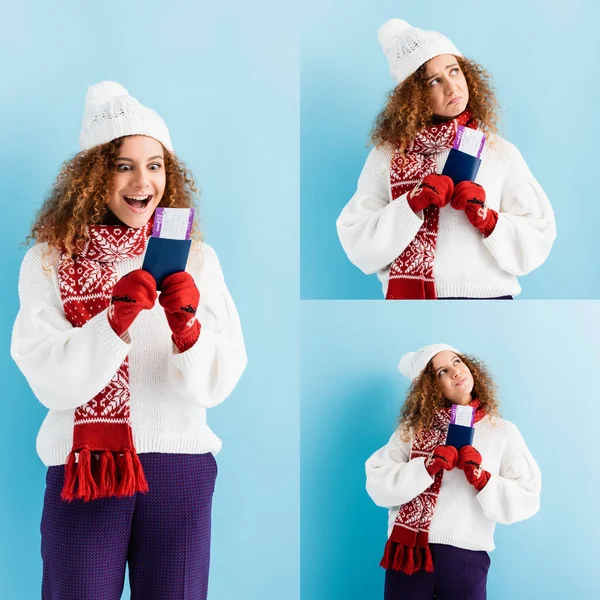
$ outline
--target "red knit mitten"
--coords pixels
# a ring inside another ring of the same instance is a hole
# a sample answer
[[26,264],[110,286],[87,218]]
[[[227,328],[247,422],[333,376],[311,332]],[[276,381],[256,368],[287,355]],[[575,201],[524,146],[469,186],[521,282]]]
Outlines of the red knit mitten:
[[465,472],[465,475],[468,481],[477,491],[481,491],[490,479],[491,474],[481,468],[482,456],[473,446],[468,445],[461,448],[459,452],[457,467]]
[[427,470],[431,477],[433,477],[442,469],[450,471],[455,467],[458,459],[458,451],[452,446],[441,445],[435,448],[431,456],[426,459],[425,464]]
[[427,208],[432,204],[441,208],[450,202],[454,189],[454,185],[452,179],[446,175],[430,174],[425,177],[407,196],[408,203],[414,212],[416,213]]
[[141,311],[151,309],[154,305],[157,297],[156,282],[152,275],[146,271],[139,269],[131,272],[122,277],[115,285],[113,289],[111,301],[108,312],[108,321],[112,328],[119,337],[128,329]]
[[163,281],[159,302],[164,309],[167,320],[172,332],[172,340],[180,352],[184,352],[192,347],[198,339],[200,332],[200,324],[195,316],[199,304],[200,294],[192,276],[184,270],[168,276]]
[[464,181],[457,184],[454,190],[454,194],[451,201],[451,206],[458,210],[463,210],[472,225],[481,231],[484,237],[488,237],[493,231],[496,225],[498,218],[498,214],[495,210],[487,208],[486,199],[486,194],[484,188],[478,184],[470,181]]

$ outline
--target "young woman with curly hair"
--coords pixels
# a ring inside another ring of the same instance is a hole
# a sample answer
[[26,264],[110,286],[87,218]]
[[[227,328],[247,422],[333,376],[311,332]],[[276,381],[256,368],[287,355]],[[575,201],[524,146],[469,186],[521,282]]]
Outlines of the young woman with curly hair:
[[[386,299],[491,298],[512,298],[521,291],[517,278],[540,266],[548,256],[556,234],[553,211],[545,194],[516,148],[497,134],[497,102],[486,71],[476,63],[463,57],[450,41],[439,33],[419,30],[398,19],[392,19],[380,28],[379,37],[397,85],[375,122],[371,139],[375,146],[368,157],[358,182],[357,191],[337,219],[337,230],[341,243],[350,260],[366,274],[378,273]],[[480,130],[487,137],[481,156],[481,165],[475,181],[455,181],[442,173],[460,126]]]
[[157,207],[194,208],[196,188],[193,178],[174,153],[166,124],[155,112],[133,99],[121,85],[106,81],[89,88],[80,140],[81,152],[66,162],[36,219],[30,237],[36,241],[23,258],[19,282],[20,309],[13,330],[11,353],[40,402],[50,410],[37,437],[37,451],[48,469],[41,527],[43,568],[42,598],[54,599],[119,600],[128,563],[132,598],[206,598],[210,550],[211,505],[217,470],[214,456],[222,444],[206,423],[206,410],[222,402],[235,387],[247,362],[238,314],[225,283],[215,251],[201,240],[197,223],[193,227],[193,239],[186,270],[165,277],[159,295],[153,275],[141,269]]
[[[495,523],[509,524],[529,518],[538,511],[541,486],[540,471],[516,426],[500,417],[495,384],[484,364],[445,344],[434,344],[406,354],[400,361],[399,370],[413,381],[402,409],[400,425],[386,444],[366,461],[367,491],[377,505],[389,509],[388,538],[381,564],[386,570],[384,599],[441,600],[485,600],[486,582],[490,560],[487,552],[494,550]],[[454,405],[472,408],[474,434],[472,444],[458,448],[445,444]]]

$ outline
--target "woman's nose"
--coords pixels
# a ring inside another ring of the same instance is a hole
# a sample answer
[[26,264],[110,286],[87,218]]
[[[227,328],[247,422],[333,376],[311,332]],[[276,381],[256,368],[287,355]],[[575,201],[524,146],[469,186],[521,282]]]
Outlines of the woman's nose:
[[133,186],[138,188],[143,189],[148,185],[149,179],[147,175],[143,171],[139,170],[135,174],[132,183]]

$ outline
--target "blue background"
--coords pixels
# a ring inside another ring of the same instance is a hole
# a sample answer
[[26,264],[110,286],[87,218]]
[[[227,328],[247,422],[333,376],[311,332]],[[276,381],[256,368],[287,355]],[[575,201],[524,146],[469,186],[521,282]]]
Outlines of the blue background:
[[365,491],[364,461],[385,443],[394,430],[409,382],[396,369],[401,355],[429,343],[444,342],[486,361],[499,387],[503,417],[517,424],[543,473],[541,509],[531,520],[496,528],[496,550],[491,553],[492,564],[488,582],[488,599],[595,600],[600,597],[598,503],[600,488],[595,459],[597,452],[597,374],[600,361],[598,303],[588,302],[462,303],[310,302],[302,302],[301,506],[301,584],[303,597],[312,600],[360,600],[382,598],[384,570],[378,566],[386,540],[387,510],[375,506]]
[[394,82],[389,73],[387,61],[377,40],[377,29],[390,17],[398,17],[421,29],[440,31],[449,37],[464,55],[477,61],[491,72],[503,110],[501,134],[519,148],[533,173],[547,193],[555,211],[558,235],[550,257],[542,267],[520,280],[523,290],[520,298],[588,299],[600,297],[600,243],[597,229],[600,213],[596,180],[598,125],[596,102],[600,90],[597,61],[600,45],[596,24],[600,15],[599,4],[590,0],[576,0],[560,4],[558,10],[550,10],[547,2],[511,0],[503,2],[416,2],[344,0],[304,0],[301,39],[301,295],[307,299],[381,299],[381,286],[375,275],[366,276],[348,260],[338,240],[334,221],[356,190],[356,184],[369,150],[367,146],[370,128]]
[[209,598],[298,599],[299,526],[298,267],[299,110],[298,43],[295,31],[284,25],[294,16],[277,2],[110,2],[99,3],[63,2],[4,3],[0,47],[3,92],[0,96],[0,173],[4,228],[0,238],[4,289],[0,330],[4,387],[0,428],[0,598],[40,598],[41,569],[39,527],[46,471],[35,453],[35,437],[45,413],[9,356],[10,333],[18,309],[17,288],[18,271],[25,248],[19,246],[62,162],[76,152],[86,87],[107,78],[121,83],[143,103],[155,109],[167,121],[176,152],[190,167],[201,189],[201,219],[207,242],[215,248],[241,317],[249,358],[248,368],[235,392],[224,404],[208,412],[209,423],[225,443],[218,459],[220,470],[214,501],[212,559]]

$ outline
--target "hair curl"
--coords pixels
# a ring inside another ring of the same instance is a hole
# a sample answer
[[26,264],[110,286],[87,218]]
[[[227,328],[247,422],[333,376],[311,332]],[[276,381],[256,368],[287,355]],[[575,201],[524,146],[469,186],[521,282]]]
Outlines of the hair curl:
[[[101,223],[106,215],[115,171],[115,160],[124,138],[123,137],[78,153],[63,164],[57,178],[43,204],[38,211],[30,233],[25,240],[26,245],[33,239],[37,242],[47,242],[50,250],[54,248],[60,252],[67,252],[74,257],[82,251],[87,240],[86,226]],[[158,206],[184,208],[196,208],[198,191],[192,175],[175,154],[169,151],[163,145],[166,179],[164,194]],[[192,238],[202,240],[199,228],[196,209],[192,232]]]
[[[450,402],[443,397],[431,362],[430,360],[426,367],[418,378],[411,385],[407,393],[406,399],[402,407],[399,425],[401,436],[404,441],[408,441],[412,435],[431,427],[435,412],[442,408],[451,406]],[[458,354],[473,376],[474,384],[472,396],[478,399],[483,410],[491,416],[500,416],[500,411],[496,385],[487,366],[481,361],[471,356]]]
[[[415,72],[389,92],[385,106],[376,118],[371,134],[371,142],[377,147],[389,142],[403,153],[420,131],[435,121],[427,86],[425,62]],[[469,59],[457,56],[457,61],[465,77],[469,93],[469,101],[467,106],[483,132],[487,134],[497,133],[497,128],[499,105],[491,81],[491,75],[479,64]]]

